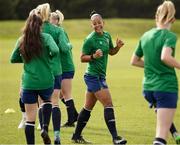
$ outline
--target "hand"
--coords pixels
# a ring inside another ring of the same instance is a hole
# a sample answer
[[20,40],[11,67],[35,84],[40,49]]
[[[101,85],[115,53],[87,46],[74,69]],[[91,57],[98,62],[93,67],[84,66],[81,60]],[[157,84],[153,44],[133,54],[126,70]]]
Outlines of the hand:
[[103,53],[101,49],[100,49],[96,50],[97,51],[93,54],[93,58],[96,58],[94,59],[99,58],[103,56]]
[[117,48],[121,48],[124,44],[124,42],[118,38],[116,40],[116,46]]

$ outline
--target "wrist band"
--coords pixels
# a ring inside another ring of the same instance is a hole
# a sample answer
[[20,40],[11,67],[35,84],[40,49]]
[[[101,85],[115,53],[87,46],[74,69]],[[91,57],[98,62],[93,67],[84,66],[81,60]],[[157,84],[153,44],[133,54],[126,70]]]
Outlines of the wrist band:
[[91,60],[92,60],[96,59],[93,57],[93,54],[90,56]]

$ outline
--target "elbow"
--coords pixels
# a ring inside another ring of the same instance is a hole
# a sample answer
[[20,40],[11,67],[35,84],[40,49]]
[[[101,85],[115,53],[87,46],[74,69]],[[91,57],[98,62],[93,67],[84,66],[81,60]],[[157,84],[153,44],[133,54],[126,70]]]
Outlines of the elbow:
[[135,66],[136,66],[136,62],[131,60],[130,63],[130,65]]
[[162,55],[161,57],[161,61],[165,63],[167,63],[169,59],[167,56]]
[[82,56],[80,58],[81,63],[84,63],[85,62]]

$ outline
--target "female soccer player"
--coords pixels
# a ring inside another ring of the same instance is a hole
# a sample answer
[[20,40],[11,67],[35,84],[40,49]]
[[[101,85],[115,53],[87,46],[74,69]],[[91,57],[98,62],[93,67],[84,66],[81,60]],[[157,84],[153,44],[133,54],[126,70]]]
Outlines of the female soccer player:
[[49,120],[50,120],[50,116],[52,108],[50,97],[53,91],[54,77],[51,68],[50,59],[55,56],[59,54],[59,49],[53,39],[49,34],[41,33],[42,22],[43,23],[41,18],[36,15],[36,10],[32,10],[25,24],[25,25],[22,37],[19,38],[16,45],[11,57],[11,63],[17,63],[24,62],[24,71],[22,77],[22,100],[24,104],[25,102],[26,117],[25,132],[27,144],[35,144],[35,138],[34,129],[36,117],[38,96],[40,96],[44,103],[42,110],[43,117],[42,118],[42,123],[43,125],[41,135],[45,144],[51,144],[51,141],[48,135],[47,129]]
[[[54,132],[54,144],[60,144],[60,128],[61,118],[61,114],[59,106],[59,94],[61,86],[62,72],[61,59],[61,54],[60,50],[67,52],[66,47],[61,48],[63,46],[61,42],[63,41],[61,37],[62,32],[61,32],[59,28],[55,26],[50,23],[49,22],[50,11],[50,7],[48,3],[47,3],[39,5],[37,8],[38,14],[41,18],[43,22],[42,28],[42,32],[47,33],[51,35],[58,46],[59,48],[59,54],[56,56],[58,57],[54,57],[54,61],[51,61],[51,67],[53,71],[55,77],[53,94],[52,95],[51,99],[52,103],[52,120]],[[42,112],[41,110],[43,103],[39,109],[39,117],[40,123],[41,125]]]
[[64,19],[64,15],[58,10],[55,10],[57,11],[51,13],[50,19],[50,23],[55,24],[53,25],[59,26],[59,27],[64,33],[64,35],[61,35],[61,39],[63,39],[65,40],[68,45],[69,43],[69,49],[66,53],[62,52],[61,58],[62,70],[62,80],[60,97],[62,101],[63,102],[65,103],[67,110],[67,115],[68,119],[67,122],[61,127],[71,127],[75,126],[74,123],[76,120],[77,122],[78,113],[75,107],[74,102],[74,101],[71,94],[72,90],[72,80],[74,76],[75,69],[73,61],[72,49],[72,45],[70,44],[68,36],[64,29],[62,27],[62,23]]
[[77,125],[75,129],[75,131],[72,137],[72,141],[75,143],[87,143],[89,142],[85,141],[81,135],[83,129],[86,125],[90,117],[90,114],[97,101],[97,100],[101,102],[104,107],[104,118],[107,126],[112,136],[113,143],[116,144],[126,144],[127,141],[123,138],[119,136],[118,135],[116,128],[114,112],[112,101],[112,99],[106,83],[106,70],[108,58],[108,54],[113,55],[117,54],[120,49],[124,44],[121,40],[117,38],[116,43],[116,47],[113,47],[113,45],[111,37],[109,33],[103,30],[104,24],[103,20],[101,15],[94,12],[93,12],[91,16],[91,22],[92,28],[95,30],[90,34],[88,35],[83,45],[82,49],[81,62],[87,62],[88,66],[85,74],[84,77],[85,82],[87,86],[85,104],[80,113],[78,117]]
[[[170,1],[165,1],[157,8],[156,15],[156,27],[146,32],[141,38],[136,49],[135,53],[132,57],[131,63],[136,66],[144,68],[144,73],[145,73],[143,85],[143,91],[145,98],[151,105],[155,105],[157,110],[157,116],[156,135],[155,139],[153,143],[155,145],[162,145],[166,144],[166,140],[168,136],[168,132],[172,123],[175,112],[176,111],[178,95],[178,83],[176,73],[174,68],[180,69],[180,64],[174,57],[175,53],[175,49],[177,38],[175,34],[170,31],[171,26],[175,20],[175,9],[174,4]],[[144,57],[144,59],[141,58]]]

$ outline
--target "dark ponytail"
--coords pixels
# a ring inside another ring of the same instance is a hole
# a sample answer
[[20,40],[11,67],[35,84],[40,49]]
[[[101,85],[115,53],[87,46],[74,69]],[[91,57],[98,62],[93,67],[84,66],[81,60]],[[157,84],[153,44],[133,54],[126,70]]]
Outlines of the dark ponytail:
[[41,36],[40,37],[42,22],[41,18],[36,15],[35,12],[32,11],[26,22],[23,32],[23,36],[20,45],[20,52],[24,59],[26,63],[30,62],[33,58],[38,57],[41,55],[42,51]]
[[98,13],[94,10],[90,13],[90,17],[95,14],[96,14]]

